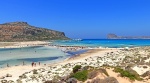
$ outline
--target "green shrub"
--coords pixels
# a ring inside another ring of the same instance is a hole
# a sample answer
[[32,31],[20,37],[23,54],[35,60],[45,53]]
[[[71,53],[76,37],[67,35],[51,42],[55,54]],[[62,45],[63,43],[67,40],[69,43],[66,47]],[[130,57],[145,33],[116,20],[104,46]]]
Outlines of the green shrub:
[[88,71],[86,70],[82,70],[84,71],[80,71],[73,74],[72,77],[73,77],[80,81],[86,81],[88,77]]
[[142,80],[139,75],[138,75],[134,73],[129,72],[131,71],[124,70],[118,67],[116,67],[115,66],[114,71],[120,73],[122,77],[127,77],[131,80]]
[[37,70],[35,68],[33,71],[33,74],[38,74]]
[[81,70],[81,65],[76,65],[73,69],[73,73],[76,73],[80,68]]
[[20,75],[22,76],[19,76],[20,79],[24,79],[28,77],[24,74]]

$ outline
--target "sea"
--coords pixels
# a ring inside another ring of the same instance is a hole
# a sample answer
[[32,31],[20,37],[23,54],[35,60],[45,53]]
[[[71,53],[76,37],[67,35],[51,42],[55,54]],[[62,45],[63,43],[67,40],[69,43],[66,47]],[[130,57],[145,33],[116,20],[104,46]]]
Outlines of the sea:
[[84,39],[82,40],[64,40],[58,41],[60,40],[53,42],[53,44],[58,45],[75,46],[79,46],[94,47],[105,47],[114,48],[129,47],[144,46],[150,46],[150,39]]
[[[0,48],[0,68],[7,67],[7,65],[12,66],[22,65],[23,63],[27,65],[31,64],[33,62],[37,63],[40,62],[41,64],[50,63],[54,63],[56,62],[65,60],[65,59],[77,54],[80,54],[86,52],[87,50],[69,51],[65,53],[61,49],[50,47],[52,46],[35,46],[33,47],[12,48]],[[105,48],[109,47],[110,48],[124,48],[128,47],[128,48],[132,47],[143,46],[150,46],[150,39],[83,39],[81,40],[65,40],[49,41],[50,43],[51,41],[51,45],[55,45],[70,46],[81,46],[93,48],[105,47]]]

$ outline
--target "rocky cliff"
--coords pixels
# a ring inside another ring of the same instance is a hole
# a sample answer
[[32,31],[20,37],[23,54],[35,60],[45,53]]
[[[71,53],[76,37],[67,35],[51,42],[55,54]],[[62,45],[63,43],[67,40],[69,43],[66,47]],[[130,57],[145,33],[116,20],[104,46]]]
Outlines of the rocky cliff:
[[115,34],[108,34],[107,37],[109,39],[150,39],[150,36],[118,36]]
[[0,24],[0,41],[29,41],[44,40],[50,40],[65,39],[70,39],[66,37],[64,32],[61,32],[48,29],[44,28],[37,27],[29,25],[27,22],[10,22],[12,23],[8,23]]

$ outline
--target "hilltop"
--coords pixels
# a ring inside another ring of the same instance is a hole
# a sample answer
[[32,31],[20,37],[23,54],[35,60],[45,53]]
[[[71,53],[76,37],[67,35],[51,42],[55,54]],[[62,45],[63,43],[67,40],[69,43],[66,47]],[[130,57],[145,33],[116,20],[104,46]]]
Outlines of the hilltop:
[[12,22],[8,23],[0,24],[0,41],[29,41],[44,40],[57,40],[59,39],[61,40],[70,39],[66,37],[64,32],[61,32],[57,31],[44,28],[32,26],[30,25],[26,22]]

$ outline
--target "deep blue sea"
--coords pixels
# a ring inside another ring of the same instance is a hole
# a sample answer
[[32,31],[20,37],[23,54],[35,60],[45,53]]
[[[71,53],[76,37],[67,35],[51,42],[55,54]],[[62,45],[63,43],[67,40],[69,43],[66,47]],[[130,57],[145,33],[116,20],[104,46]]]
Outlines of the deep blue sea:
[[[15,48],[7,49],[1,48],[0,51],[0,67],[6,67],[7,63],[11,66],[14,65],[20,65],[24,62],[26,64],[31,64],[33,62],[40,62],[44,64],[44,63],[48,63],[60,61],[65,59],[73,55],[82,53],[86,52],[86,50],[82,50],[73,52],[69,52],[65,53],[60,50],[62,49],[53,48],[49,46],[43,47],[45,46],[36,46],[38,47],[33,47]],[[146,46],[150,46],[150,40],[146,39],[136,39],[132,40],[124,39],[84,39],[80,41],[74,40],[69,40],[53,41],[49,41],[54,45],[58,45],[75,46],[79,46],[96,47],[108,47],[112,48],[127,47]]]
[[53,44],[58,45],[64,45],[71,46],[69,45],[74,46],[80,46],[95,47],[107,47],[114,48],[125,47],[129,47],[144,46],[150,46],[150,39],[84,39],[80,41],[76,40],[69,40],[57,41],[53,42]]

